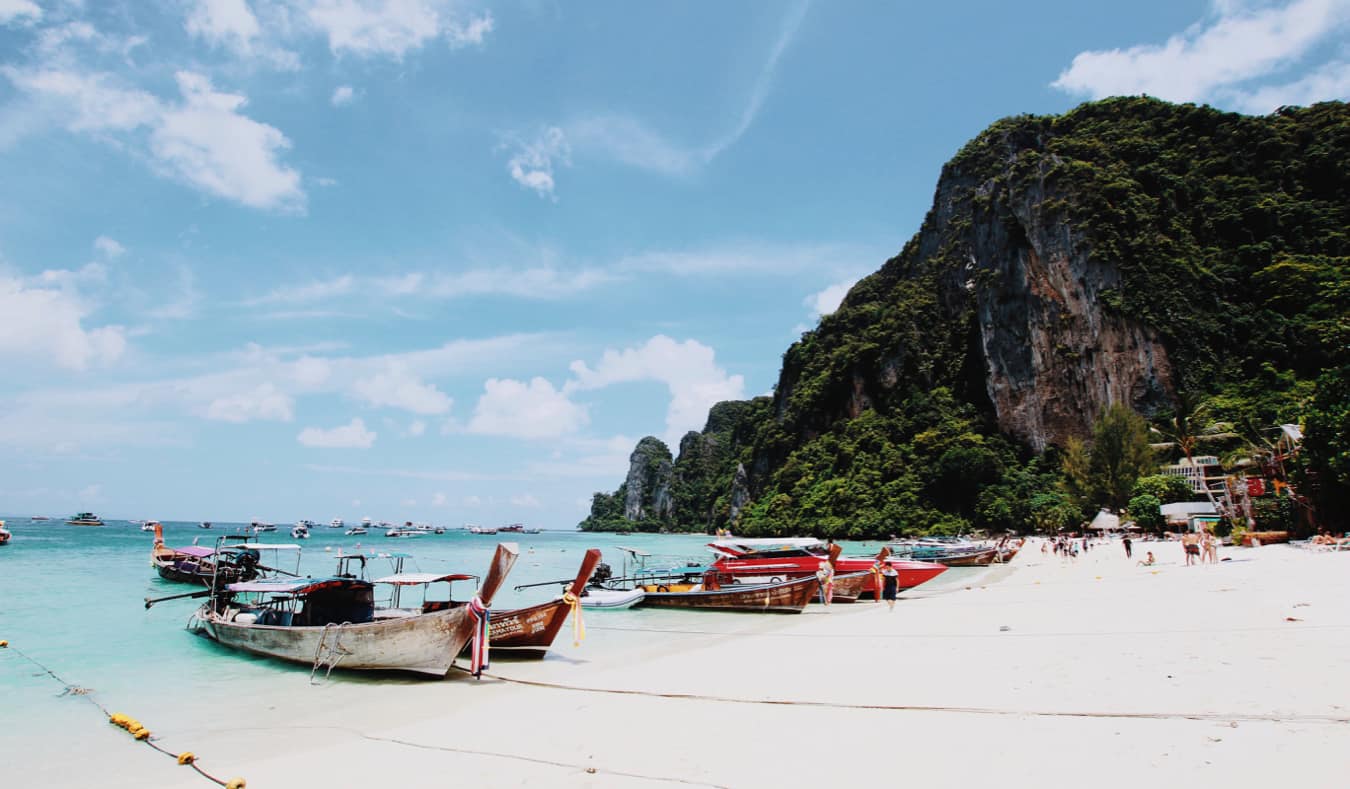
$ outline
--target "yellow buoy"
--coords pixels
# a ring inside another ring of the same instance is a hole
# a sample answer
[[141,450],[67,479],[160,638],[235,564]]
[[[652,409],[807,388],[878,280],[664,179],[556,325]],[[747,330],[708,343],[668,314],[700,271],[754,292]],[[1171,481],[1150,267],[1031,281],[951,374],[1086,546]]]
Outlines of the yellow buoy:
[[0,640],[0,648],[7,648],[9,644],[10,643],[6,640]]
[[225,789],[245,789],[246,783],[244,779],[239,777],[231,779],[225,784]]
[[147,729],[141,728],[132,733],[136,740],[144,740],[150,738],[151,732]]
[[191,765],[195,760],[195,755],[190,752],[182,752],[177,758],[178,765]]

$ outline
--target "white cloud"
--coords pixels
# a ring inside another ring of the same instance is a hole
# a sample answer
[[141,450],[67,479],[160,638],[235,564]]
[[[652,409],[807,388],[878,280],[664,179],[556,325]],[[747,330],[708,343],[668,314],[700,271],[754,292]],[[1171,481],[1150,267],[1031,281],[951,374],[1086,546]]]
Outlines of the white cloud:
[[354,448],[367,449],[372,446],[377,436],[375,432],[367,430],[362,418],[353,418],[350,423],[327,430],[313,427],[305,428],[297,437],[298,442],[308,447],[319,448]]
[[471,495],[463,498],[462,503],[464,506],[475,507],[481,506],[482,500],[476,495]]
[[1350,97],[1350,62],[1338,61],[1327,64],[1298,79],[1280,84],[1263,86],[1247,92],[1240,92],[1234,98],[1234,106],[1241,111],[1256,114],[1267,114],[1282,106],[1305,106],[1324,100]]
[[531,141],[517,143],[517,149],[508,162],[508,170],[513,180],[543,197],[554,198],[554,166],[570,166],[570,149],[563,131],[556,127],[546,127]]
[[330,101],[333,106],[339,107],[351,104],[355,97],[354,89],[349,85],[342,85],[335,89],[331,97]]
[[107,236],[100,236],[94,240],[94,249],[107,259],[114,259],[123,255],[126,251],[125,247],[115,240]]
[[425,434],[427,427],[427,423],[422,420],[413,420],[408,426],[405,432],[408,437],[419,437]]
[[[1311,53],[1319,45],[1331,39],[1350,22],[1350,4],[1342,0],[1295,0],[1279,5],[1266,5],[1254,8],[1244,2],[1216,2],[1211,18],[1169,38],[1164,44],[1142,44],[1123,49],[1080,52],[1051,85],[1063,91],[1092,98],[1143,93],[1171,101],[1215,102],[1243,106],[1251,104],[1250,91],[1264,89],[1244,83],[1273,76]],[[1302,85],[1303,101],[1309,100],[1308,85]],[[1311,98],[1338,98],[1342,93]],[[1323,84],[1334,88],[1339,80]]]
[[453,401],[433,385],[426,383],[401,365],[390,365],[389,368],[370,377],[357,380],[353,385],[353,391],[356,397],[373,407],[393,407],[424,415],[442,414],[450,410]]
[[0,273],[0,315],[5,323],[0,333],[0,358],[23,359],[53,363],[66,369],[83,370],[93,367],[105,367],[120,359],[126,348],[126,330],[121,326],[85,327],[84,322],[94,310],[76,290],[80,282],[101,277],[102,268],[93,264],[75,272],[64,270],[48,271],[29,282]]
[[460,22],[453,12],[452,4],[443,0],[309,0],[305,13],[308,23],[327,37],[330,49],[335,55],[350,54],[360,57],[385,56],[400,59],[408,52],[420,48],[437,37],[444,36],[449,47],[454,48],[481,44],[484,38],[494,27],[490,14]]
[[236,112],[248,102],[245,96],[216,92],[206,76],[180,70],[176,76],[185,103],[163,113],[158,126],[151,134],[151,150],[178,175],[204,191],[258,208],[302,209],[305,201],[298,172],[278,162],[278,155],[290,147],[290,141],[276,128],[253,120]]
[[708,410],[716,402],[744,398],[744,378],[739,375],[727,375],[726,371],[716,365],[714,350],[694,340],[680,342],[658,334],[641,347],[605,351],[599,363],[593,369],[581,360],[572,362],[570,368],[575,378],[564,387],[564,393],[603,388],[619,383],[643,381],[656,381],[666,384],[671,395],[666,421],[666,441],[673,444],[688,430],[700,429],[706,421]]
[[8,24],[17,20],[22,20],[26,22],[33,22],[41,19],[43,14],[41,8],[31,0],[0,0],[0,24]]
[[485,382],[484,389],[467,428],[471,433],[529,438],[551,438],[575,432],[590,420],[584,407],[572,402],[565,393],[554,388],[550,382],[541,377],[536,377],[527,383],[510,379],[490,379]]
[[445,494],[440,492],[438,492],[433,495],[431,502],[432,506],[438,507],[443,506],[447,503],[447,498]]
[[205,417],[212,420],[242,423],[256,420],[271,421],[291,421],[293,417],[293,398],[269,382],[261,384],[248,391],[217,398],[210,402],[205,411]]
[[510,502],[513,506],[522,507],[537,508],[542,506],[541,502],[531,494],[528,493],[511,496]]
[[246,0],[197,0],[184,24],[190,35],[199,37],[213,44],[230,47],[243,52],[250,51],[254,40],[259,36],[260,27]]
[[239,113],[248,101],[243,95],[217,92],[205,76],[181,70],[176,76],[182,103],[164,102],[149,93],[120,85],[112,75],[57,68],[21,69],[5,65],[0,70],[17,88],[38,99],[54,103],[72,132],[119,133],[125,136],[110,138],[121,144],[144,145],[155,169],[210,194],[264,209],[303,210],[305,199],[299,172],[281,163],[279,158],[291,143],[278,129]]
[[812,317],[819,317],[833,313],[838,308],[849,291],[859,280],[855,277],[829,286],[820,292],[810,295],[804,300],[804,304],[811,310]]
[[290,304],[315,302],[353,293],[358,280],[351,275],[342,275],[332,279],[312,282],[302,285],[279,288],[263,296],[244,301],[241,306],[255,306],[280,303]]

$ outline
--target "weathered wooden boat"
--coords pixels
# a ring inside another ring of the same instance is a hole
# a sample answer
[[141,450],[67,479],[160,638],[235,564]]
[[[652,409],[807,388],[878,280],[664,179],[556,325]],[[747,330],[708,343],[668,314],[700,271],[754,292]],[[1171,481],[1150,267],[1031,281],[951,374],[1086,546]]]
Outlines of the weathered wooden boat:
[[[230,648],[311,666],[311,677],[319,670],[396,670],[444,678],[466,643],[476,638],[478,643],[473,664],[476,672],[486,667],[488,606],[519,554],[514,543],[501,543],[477,596],[468,601],[425,599],[429,585],[471,579],[468,574],[398,573],[371,582],[349,577],[235,583],[217,591],[197,613],[189,627]],[[401,608],[400,596],[407,587],[422,587],[423,601],[417,608]],[[393,604],[387,608],[375,608],[375,588],[384,585],[391,587]]]
[[260,555],[256,546],[238,545],[220,549],[194,545],[172,548],[163,543],[163,526],[155,520],[147,523],[155,533],[151,556],[151,564],[162,579],[173,582],[188,583],[209,587],[215,582],[220,585],[251,580],[258,576]]
[[855,603],[861,595],[864,587],[871,575],[870,571],[864,571],[845,574],[836,574],[833,579],[831,587],[831,603]]
[[928,560],[940,564],[952,567],[986,566],[994,562],[999,557],[999,549],[995,547],[988,547],[971,550],[953,551],[946,555]]
[[586,551],[577,574],[562,596],[551,601],[528,607],[501,611],[493,611],[490,630],[492,648],[524,657],[543,657],[570,616],[580,616],[575,607],[581,603],[580,596],[601,558],[601,550],[593,548]]
[[[645,607],[687,608],[709,610],[779,613],[800,613],[811,599],[820,593],[820,582],[814,575],[807,577],[775,583],[746,585],[734,584],[723,586],[708,583],[712,574],[705,574],[703,582],[692,584],[673,582],[647,584],[640,588],[646,593],[638,606]],[[719,588],[708,588],[715,585]]]

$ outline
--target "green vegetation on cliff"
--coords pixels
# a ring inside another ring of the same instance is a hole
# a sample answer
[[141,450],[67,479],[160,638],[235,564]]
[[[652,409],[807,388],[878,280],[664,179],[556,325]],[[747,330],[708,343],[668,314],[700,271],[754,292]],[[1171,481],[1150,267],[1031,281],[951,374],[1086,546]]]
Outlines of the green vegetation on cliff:
[[1336,101],[1256,118],[1140,97],[1091,102],[1061,116],[1024,116],[997,121],[946,164],[924,226],[899,254],[855,286],[839,309],[786,350],[774,398],[714,406],[705,432],[687,434],[667,479],[669,505],[654,516],[626,517],[622,505],[633,493],[601,494],[583,528],[702,530],[729,526],[739,533],[866,537],[898,533],[1044,528],[1075,524],[1092,507],[1160,493],[1125,484],[1066,486],[1062,461],[1110,404],[1122,404],[1166,428],[1178,407],[1199,408],[1227,429],[1228,449],[1262,445],[1270,425],[1307,420],[1309,451],[1300,478],[1333,526],[1344,521],[1350,488],[1346,369],[1350,356],[1350,108]]

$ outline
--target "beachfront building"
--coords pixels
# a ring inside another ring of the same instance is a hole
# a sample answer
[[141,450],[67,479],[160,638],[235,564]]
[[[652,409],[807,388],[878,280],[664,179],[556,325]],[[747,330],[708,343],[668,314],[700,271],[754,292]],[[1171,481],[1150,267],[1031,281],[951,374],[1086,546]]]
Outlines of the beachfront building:
[[1214,496],[1221,497],[1226,494],[1225,474],[1219,460],[1216,456],[1194,456],[1193,461],[1184,457],[1176,464],[1162,466],[1161,471],[1164,475],[1181,477],[1187,481],[1193,492],[1203,494],[1207,486]]
[[1218,516],[1213,505],[1207,501],[1196,501],[1194,502],[1180,502],[1161,505],[1160,511],[1170,531],[1179,531],[1183,529],[1191,531],[1197,531],[1201,524],[1196,521],[1200,519],[1212,519],[1217,521]]

